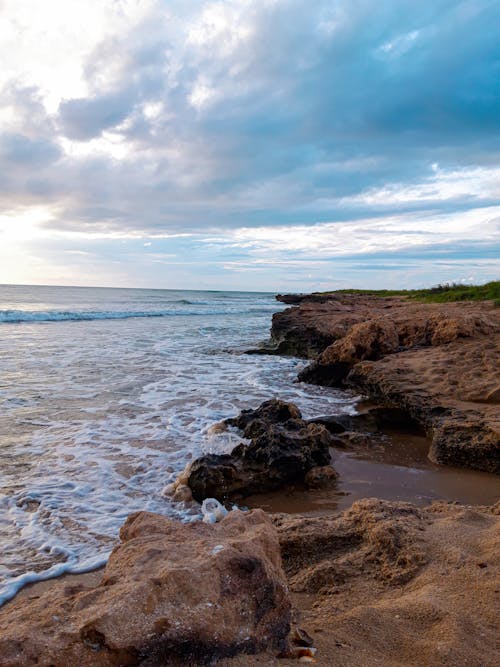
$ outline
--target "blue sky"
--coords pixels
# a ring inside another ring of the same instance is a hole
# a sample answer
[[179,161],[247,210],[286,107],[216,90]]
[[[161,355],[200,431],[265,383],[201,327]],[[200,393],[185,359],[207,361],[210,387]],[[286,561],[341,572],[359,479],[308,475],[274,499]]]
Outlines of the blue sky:
[[221,2],[186,0],[0,0],[0,282],[221,289],[306,290],[342,287],[413,287],[448,281],[481,282],[498,278],[500,265],[500,4],[495,0],[386,0],[379,2],[364,0],[236,0]]

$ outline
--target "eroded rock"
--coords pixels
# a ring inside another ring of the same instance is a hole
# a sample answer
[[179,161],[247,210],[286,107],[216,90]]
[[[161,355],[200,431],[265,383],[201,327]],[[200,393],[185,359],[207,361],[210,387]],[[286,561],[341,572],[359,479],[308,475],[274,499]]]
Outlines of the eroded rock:
[[303,481],[306,474],[312,467],[329,465],[332,436],[324,426],[304,421],[295,405],[273,399],[264,403],[258,409],[244,411],[236,418],[226,421],[241,428],[245,437],[251,439],[250,445],[241,444],[234,448],[230,454],[222,455],[209,454],[201,457],[192,463],[189,470],[188,484],[192,490],[194,498],[200,502],[205,498],[212,497],[222,501],[239,496],[244,496],[277,489],[286,484]]
[[[395,298],[371,298],[343,295],[341,304],[332,294],[332,301],[317,304],[304,300],[297,306],[279,314],[279,326],[276,334],[285,346],[290,331],[294,344],[300,346],[296,339],[300,332],[307,330],[306,341],[314,339],[314,330],[323,337],[330,335],[334,340],[320,352],[316,360],[298,374],[300,380],[327,386],[347,387],[399,412],[409,423],[416,422],[433,440],[429,458],[439,463],[473,468],[491,472],[500,472],[500,434],[498,369],[500,365],[500,310],[490,302],[428,304],[411,302]],[[350,426],[337,419],[339,423],[350,430]]]
[[94,588],[57,584],[38,599],[13,602],[0,612],[0,666],[21,667],[104,667],[122,665],[208,665],[217,657],[234,655],[239,652],[252,653],[271,647],[279,650],[285,646],[290,625],[290,606],[276,531],[261,509],[245,513],[234,511],[214,526],[201,523],[183,524],[155,514],[140,512],[129,516],[120,533],[121,543],[112,553],[100,584]]
[[335,517],[302,518],[285,515],[274,515],[273,519],[278,529],[284,565],[292,591],[312,593],[335,593],[336,588],[345,584],[347,580],[358,577],[394,584],[401,584],[410,580],[427,561],[420,539],[420,531],[424,525],[423,514],[418,508],[408,503],[398,503],[372,499],[356,501],[350,509]]

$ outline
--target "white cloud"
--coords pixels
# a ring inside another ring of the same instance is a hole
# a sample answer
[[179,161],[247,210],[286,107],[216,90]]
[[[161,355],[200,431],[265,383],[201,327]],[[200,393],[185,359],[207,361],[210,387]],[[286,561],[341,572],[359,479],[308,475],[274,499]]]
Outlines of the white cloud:
[[399,35],[392,39],[383,43],[376,51],[377,56],[393,57],[398,57],[404,54],[412,48],[419,37],[421,30],[412,30],[412,31]]
[[498,240],[500,229],[500,206],[489,209],[477,209],[460,213],[434,215],[419,213],[332,223],[322,223],[310,226],[274,226],[238,229],[219,237],[211,237],[203,241],[247,250],[254,258],[271,253],[292,253],[296,256],[327,258],[357,255],[361,256],[379,252],[395,252],[412,248],[417,249],[430,245],[443,247],[453,243],[481,241],[485,242]]
[[0,88],[10,80],[15,79],[28,86],[35,86],[40,89],[45,105],[50,112],[55,112],[62,98],[82,97],[89,92],[84,72],[86,60],[96,46],[105,39],[110,39],[121,34],[146,16],[155,4],[154,0],[121,0],[117,3],[100,0],[45,0],[3,0],[1,10],[0,61],[2,65],[0,72]]

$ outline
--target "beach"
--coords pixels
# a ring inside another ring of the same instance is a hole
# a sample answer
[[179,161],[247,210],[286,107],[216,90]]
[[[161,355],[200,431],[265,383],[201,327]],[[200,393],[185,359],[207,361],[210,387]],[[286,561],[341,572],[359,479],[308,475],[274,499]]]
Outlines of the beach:
[[[176,305],[155,304],[146,311],[142,293],[140,306],[107,306],[108,317],[96,316],[92,304],[79,310],[43,309],[45,321],[8,323],[23,353],[35,334],[40,345],[51,343],[54,359],[71,349],[77,361],[70,370],[85,368],[71,396],[71,375],[51,400],[57,404],[56,417],[47,429],[48,410],[26,426],[25,442],[44,443],[24,465],[39,477],[37,488],[13,486],[9,506],[16,516],[34,516],[28,548],[16,586],[66,572],[64,578],[26,588],[0,612],[0,620],[8,629],[10,617],[22,628],[31,605],[44,605],[45,596],[77,596],[100,587],[101,570],[77,579],[68,574],[102,566],[111,548],[119,549],[116,535],[125,518],[138,509],[196,525],[201,516],[198,504],[177,502],[162,490],[199,456],[226,454],[242,439],[236,428],[214,428],[214,424],[273,397],[298,404],[304,425],[338,423],[330,461],[337,475],[334,483],[318,489],[304,487],[300,480],[274,491],[237,498],[239,507],[265,509],[276,533],[296,619],[314,639],[318,664],[437,664],[494,665],[494,625],[491,614],[498,571],[494,546],[497,523],[498,477],[493,475],[499,442],[480,435],[495,432],[497,310],[488,304],[445,309],[349,298],[304,301],[274,316],[269,342],[265,333],[277,304],[271,295],[161,294]],[[360,325],[380,320],[383,306],[384,322],[394,322],[407,338],[407,345],[389,351],[387,330],[364,333],[364,350],[346,343]],[[227,664],[289,664],[286,656],[278,661],[276,651],[254,657],[232,658]],[[462,627],[472,616],[488,647],[471,646]],[[17,398],[24,420],[37,401],[24,384]],[[469,434],[455,450],[447,445],[452,429]],[[411,635],[417,631],[424,656],[413,662]],[[438,617],[451,619],[438,640],[432,636]],[[342,547],[325,552],[320,536],[327,534]],[[472,358],[483,360],[475,386],[470,377]],[[474,601],[465,613],[459,601],[474,587]],[[103,385],[105,373],[115,374],[110,384],[95,392],[97,375]],[[80,479],[86,468],[94,469],[91,488]],[[414,378],[405,384],[403,370],[408,357]],[[474,432],[491,444],[475,449]],[[433,324],[448,323],[435,342]],[[48,550],[35,549],[50,537],[55,541]],[[105,351],[106,365],[99,369],[98,349]],[[54,458],[42,477],[52,442]],[[0,664],[31,664],[26,657]],[[68,313],[88,313],[79,320],[69,319]],[[469,394],[460,397],[461,376]],[[456,460],[439,461],[442,451]],[[19,542],[11,544],[20,562]],[[408,344],[413,331],[422,338]],[[466,366],[460,372],[460,349]],[[294,382],[298,373],[309,382]],[[61,314],[53,332],[55,312]],[[6,587],[6,600],[15,589]],[[384,639],[384,627],[393,639]]]

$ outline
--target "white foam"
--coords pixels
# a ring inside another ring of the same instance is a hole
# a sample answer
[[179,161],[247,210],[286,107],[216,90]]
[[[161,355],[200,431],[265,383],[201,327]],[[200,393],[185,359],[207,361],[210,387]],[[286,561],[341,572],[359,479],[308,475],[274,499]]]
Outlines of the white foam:
[[105,555],[97,556],[84,560],[80,560],[75,556],[71,563],[59,563],[50,567],[42,572],[29,571],[21,575],[12,578],[0,586],[0,607],[12,598],[26,585],[55,578],[65,574],[81,574],[92,571],[105,565],[109,556],[110,552]]

